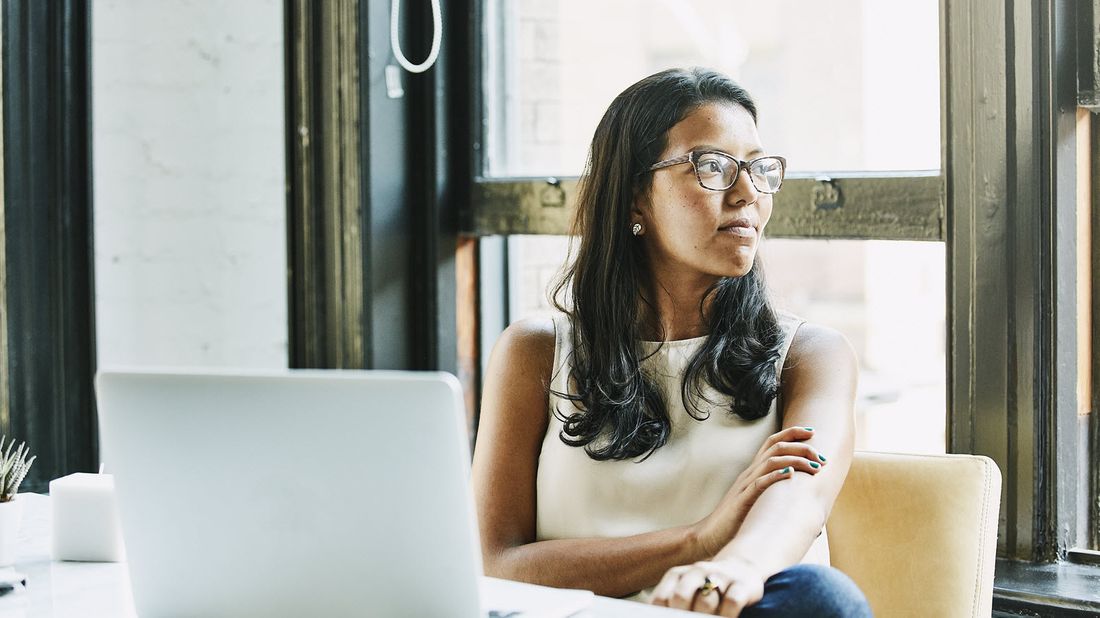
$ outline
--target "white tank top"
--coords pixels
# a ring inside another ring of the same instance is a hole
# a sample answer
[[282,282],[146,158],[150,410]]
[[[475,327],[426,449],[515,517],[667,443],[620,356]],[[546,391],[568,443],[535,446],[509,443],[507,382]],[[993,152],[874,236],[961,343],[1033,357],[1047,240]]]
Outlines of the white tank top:
[[[672,426],[668,442],[639,464],[636,460],[596,461],[589,457],[583,447],[569,447],[559,438],[563,425],[554,412],[555,408],[566,416],[577,411],[573,403],[553,394],[549,395],[549,422],[540,453],[537,474],[537,540],[601,537],[623,537],[692,524],[711,513],[768,437],[782,428],[775,400],[766,416],[750,422],[728,413],[728,397],[703,384],[703,391],[710,401],[725,402],[724,407],[698,401],[699,410],[710,413],[704,422],[695,420],[684,407],[681,395],[681,380],[688,363],[705,340],[706,336],[667,343],[641,364],[662,388]],[[550,387],[552,391],[565,392],[572,367],[571,321],[562,313],[553,317],[556,334],[554,367]],[[777,376],[782,369],[793,335],[804,321],[788,313],[777,313],[784,338],[777,364]],[[829,565],[828,543],[824,529],[809,549],[802,562]],[[659,348],[655,342],[642,342],[645,355]],[[650,589],[630,597],[637,600],[648,600]]]

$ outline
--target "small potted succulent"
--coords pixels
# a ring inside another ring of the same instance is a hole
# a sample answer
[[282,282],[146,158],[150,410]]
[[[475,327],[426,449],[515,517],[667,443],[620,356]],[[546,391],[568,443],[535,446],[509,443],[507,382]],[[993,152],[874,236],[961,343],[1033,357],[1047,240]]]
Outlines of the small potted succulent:
[[15,449],[13,440],[4,446],[7,437],[0,437],[0,567],[9,566],[14,563],[22,512],[22,502],[16,499],[19,487],[36,457],[27,458],[29,451],[23,442]]

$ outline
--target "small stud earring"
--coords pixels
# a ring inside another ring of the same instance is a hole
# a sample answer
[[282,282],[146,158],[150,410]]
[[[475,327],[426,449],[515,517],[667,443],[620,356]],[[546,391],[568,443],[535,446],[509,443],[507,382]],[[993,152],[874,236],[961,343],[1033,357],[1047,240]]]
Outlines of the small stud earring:
[[638,236],[642,234],[643,228],[642,224],[638,223],[634,223],[631,230],[633,235]]

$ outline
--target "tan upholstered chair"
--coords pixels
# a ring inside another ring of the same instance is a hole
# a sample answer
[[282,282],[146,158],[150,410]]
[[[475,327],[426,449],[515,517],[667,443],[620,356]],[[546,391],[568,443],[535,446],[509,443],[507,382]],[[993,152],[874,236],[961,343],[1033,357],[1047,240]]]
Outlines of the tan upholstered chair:
[[827,524],[832,565],[849,575],[864,591],[876,616],[890,618],[912,616],[945,618],[991,616],[1001,479],[999,470],[990,458],[967,455],[908,455],[856,452],[848,477]]

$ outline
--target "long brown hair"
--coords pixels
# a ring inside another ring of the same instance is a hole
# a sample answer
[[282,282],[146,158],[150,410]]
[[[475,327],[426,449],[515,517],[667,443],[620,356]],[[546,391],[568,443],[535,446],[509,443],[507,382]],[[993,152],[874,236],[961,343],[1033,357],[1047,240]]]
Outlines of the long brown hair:
[[[647,171],[665,149],[669,129],[705,102],[728,102],[744,107],[756,121],[757,110],[749,94],[726,76],[708,69],[668,69],[635,83],[614,99],[595,131],[577,199],[573,256],[553,291],[552,302],[571,319],[573,356],[567,391],[554,394],[573,403],[577,410],[567,414],[555,409],[564,426],[559,438],[570,446],[582,447],[595,460],[618,460],[648,456],[667,442],[672,425],[660,387],[642,371],[641,324],[643,305],[653,308],[642,287],[648,272],[645,252],[630,232],[630,211],[636,192],[648,191],[652,178]],[[699,306],[702,315],[708,298],[714,296],[707,320],[709,335],[686,369],[680,394],[687,410],[698,421],[708,417],[700,408],[704,382],[731,399],[728,412],[748,420],[764,417],[778,391],[776,368],[782,337],[757,264],[745,276],[722,278],[708,290]]]

